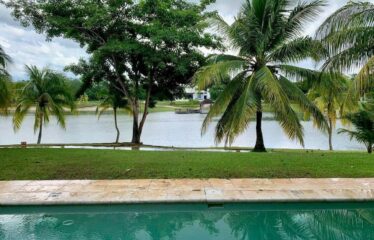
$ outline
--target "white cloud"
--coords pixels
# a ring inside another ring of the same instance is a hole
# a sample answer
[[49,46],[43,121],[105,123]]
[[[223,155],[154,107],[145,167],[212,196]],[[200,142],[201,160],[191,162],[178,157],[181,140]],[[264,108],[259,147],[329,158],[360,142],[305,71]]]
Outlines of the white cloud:
[[[56,70],[61,71],[66,65],[77,62],[79,58],[87,56],[84,50],[76,43],[70,40],[60,38],[56,38],[49,42],[45,41],[45,36],[37,33],[31,28],[24,28],[17,22],[13,20],[9,10],[0,4],[0,44],[4,49],[12,58],[14,63],[10,67],[10,72],[15,80],[21,80],[26,78],[24,65],[35,65],[39,67],[49,67]],[[210,10],[216,10],[229,22],[233,22],[235,17],[239,10],[244,0],[217,0],[215,4],[210,7]],[[321,24],[324,19],[334,11],[349,1],[347,0],[329,0],[329,5],[316,21],[305,29],[305,34],[313,34],[317,27]],[[300,64],[311,68],[315,67],[313,63],[307,61]],[[374,2],[374,0],[369,1]]]
[[36,33],[32,28],[24,28],[17,22],[13,20],[8,9],[1,5],[0,6],[0,27],[1,31],[0,40],[0,44],[6,52],[13,59],[13,63],[9,66],[9,71],[15,80],[22,80],[26,78],[25,65],[35,65],[41,68],[46,67],[59,71],[62,71],[65,66],[77,62],[81,57],[85,57],[86,55],[85,51],[76,43],[70,40],[59,38],[54,39],[51,41],[46,41],[46,37],[44,35]]

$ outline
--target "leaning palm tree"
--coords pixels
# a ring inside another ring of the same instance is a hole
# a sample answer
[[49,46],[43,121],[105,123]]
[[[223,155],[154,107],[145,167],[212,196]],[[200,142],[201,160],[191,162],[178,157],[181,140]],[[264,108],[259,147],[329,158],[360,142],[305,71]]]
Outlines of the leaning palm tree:
[[120,130],[119,130],[117,118],[118,110],[121,109],[125,110],[127,113],[131,113],[131,110],[126,99],[125,99],[119,91],[114,88],[110,88],[106,98],[102,101],[98,107],[97,106],[96,113],[97,113],[99,118],[103,113],[109,109],[113,109],[114,122],[117,135],[116,134],[116,139],[115,143],[119,143],[120,134]]
[[328,126],[329,150],[333,150],[332,138],[332,134],[336,124],[338,118],[343,115],[344,103],[350,102],[349,97],[348,91],[349,87],[349,82],[348,78],[341,74],[323,73],[320,76],[322,79],[312,86],[307,95],[309,99],[315,103],[315,104],[325,116],[327,118]]
[[34,131],[40,130],[39,131],[37,144],[41,143],[43,124],[48,124],[50,117],[50,113],[56,116],[58,123],[61,127],[65,128],[65,112],[64,107],[69,107],[72,111],[74,107],[74,100],[70,90],[66,83],[64,76],[47,69],[40,70],[34,66],[26,66],[29,77],[29,82],[23,89],[17,102],[15,113],[13,119],[13,124],[16,131],[20,128],[24,118],[31,108],[35,106],[35,112]]
[[321,11],[324,1],[316,0],[309,3],[303,2],[294,6],[287,0],[247,0],[243,5],[241,10],[234,23],[229,25],[218,15],[211,19],[211,23],[238,52],[237,56],[223,54],[209,56],[208,65],[199,70],[195,76],[195,80],[200,88],[207,88],[212,84],[220,81],[228,76],[232,79],[213,105],[204,122],[203,127],[203,133],[214,117],[221,115],[216,128],[216,143],[225,140],[225,144],[231,144],[236,136],[246,129],[252,117],[256,116],[256,143],[253,151],[266,151],[263,138],[262,127],[263,103],[269,104],[275,118],[291,139],[297,139],[303,146],[303,128],[296,112],[291,106],[291,102],[299,105],[303,111],[310,113],[319,128],[324,130],[328,127],[324,117],[319,110],[289,78],[296,80],[306,77],[317,76],[316,72],[291,65],[289,64],[310,57],[319,61],[323,56],[325,52],[321,44],[309,37],[301,37],[304,23],[310,22]]
[[361,67],[361,69],[356,77],[355,91],[358,96],[363,95],[374,86],[374,4],[369,2],[350,1],[350,2],[335,12],[322,24],[317,32],[317,38],[322,40],[329,50],[332,57],[325,63],[324,68],[328,70],[340,71],[351,71]]
[[6,69],[7,65],[11,62],[11,58],[5,53],[1,46],[0,47],[0,113],[7,113],[7,110],[10,105],[11,101],[11,91],[10,89],[11,87],[9,75]]
[[371,154],[373,150],[374,144],[374,108],[371,106],[363,105],[357,113],[349,114],[345,117],[352,123],[356,130],[343,129],[339,129],[339,133],[345,133],[349,135],[351,139],[355,138],[359,142],[365,144],[367,151]]

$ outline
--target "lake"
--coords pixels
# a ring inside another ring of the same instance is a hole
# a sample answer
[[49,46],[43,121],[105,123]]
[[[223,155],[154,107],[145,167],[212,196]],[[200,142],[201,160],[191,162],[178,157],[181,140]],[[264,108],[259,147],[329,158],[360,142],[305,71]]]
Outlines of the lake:
[[[214,122],[205,135],[201,136],[201,128],[205,115],[199,114],[176,114],[173,112],[164,112],[160,113],[150,113],[146,122],[142,137],[143,144],[158,145],[180,147],[216,147],[214,139]],[[114,142],[116,134],[112,114],[105,114],[99,120],[95,114],[83,114],[81,115],[68,115],[66,118],[67,126],[65,130],[58,126],[56,121],[53,117],[50,122],[43,130],[43,134],[42,143],[77,143]],[[0,144],[18,144],[22,141],[26,141],[29,143],[35,143],[37,139],[37,135],[33,130],[34,119],[32,115],[27,115],[21,128],[18,132],[14,133],[12,125],[12,117],[0,117]],[[263,125],[263,130],[266,147],[273,148],[302,149],[302,146],[296,141],[290,140],[275,120],[264,120]],[[301,123],[304,127],[305,137],[305,149],[320,149],[324,150],[328,149],[328,136],[317,129],[313,127],[313,122],[305,121]],[[354,141],[351,141],[347,135],[338,135],[335,130],[333,137],[334,150],[365,150],[364,146]],[[233,146],[244,147],[253,147],[255,143],[255,123],[253,122],[245,132],[236,139]],[[119,115],[119,124],[121,132],[121,141],[126,142],[131,141],[132,120],[130,116],[124,115]],[[342,128],[342,124],[338,120],[336,129]],[[217,146],[224,146],[222,143]]]

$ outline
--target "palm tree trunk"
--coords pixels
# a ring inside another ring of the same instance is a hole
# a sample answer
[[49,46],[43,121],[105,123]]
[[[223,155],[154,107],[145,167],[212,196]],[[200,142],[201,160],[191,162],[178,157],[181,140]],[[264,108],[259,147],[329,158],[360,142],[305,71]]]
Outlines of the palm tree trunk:
[[37,144],[40,144],[41,142],[42,135],[43,121],[43,115],[41,112],[40,117],[39,131]]
[[262,129],[262,111],[257,111],[256,114],[256,142],[255,146],[253,150],[253,152],[266,152],[266,147],[265,149],[264,143]]
[[329,120],[328,132],[329,138],[329,150],[331,151],[333,150],[332,139],[332,128],[333,128],[332,124],[332,120],[329,116],[328,120]]
[[118,129],[117,114],[117,108],[113,108],[114,114],[114,119],[116,131],[117,132],[116,141],[115,143],[118,143],[119,142],[120,132],[119,127]]

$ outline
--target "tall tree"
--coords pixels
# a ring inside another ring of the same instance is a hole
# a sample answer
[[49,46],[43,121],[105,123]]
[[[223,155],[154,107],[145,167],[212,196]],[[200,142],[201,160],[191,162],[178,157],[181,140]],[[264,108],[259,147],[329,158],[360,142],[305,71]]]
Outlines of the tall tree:
[[317,83],[319,84],[314,84],[308,93],[308,98],[314,102],[314,103],[326,117],[328,121],[329,150],[333,150],[332,138],[332,134],[334,129],[336,125],[336,121],[339,117],[343,115],[343,110],[344,104],[347,100],[348,97],[349,81],[344,75],[335,73],[335,74],[326,73],[322,73],[319,77],[323,78]]
[[11,62],[11,59],[0,46],[0,113],[7,113],[7,110],[11,103],[11,95],[12,97],[11,91],[10,78],[9,74],[6,69],[7,65]]
[[369,90],[374,87],[374,4],[369,2],[349,1],[350,2],[331,15],[320,27],[317,33],[317,38],[322,40],[330,52],[331,58],[330,57],[323,67],[328,70],[339,71],[351,71],[361,67],[361,69],[355,79],[356,81],[355,87],[357,95],[362,95]]
[[[155,92],[162,90],[172,94],[178,91],[183,83],[187,83],[195,70],[205,61],[199,48],[214,48],[219,46],[215,37],[205,32],[207,25],[201,22],[210,14],[204,11],[211,0],[204,0],[199,4],[191,3],[186,0],[142,0],[138,1],[126,0],[112,1],[108,0],[102,1],[48,0],[33,1],[23,0],[16,0],[5,4],[12,9],[14,16],[26,25],[32,24],[37,31],[46,33],[49,38],[60,36],[78,41],[95,59],[107,71],[115,77],[113,84],[125,97],[128,101],[132,111],[133,121],[133,133],[132,142],[139,145],[144,124],[146,120],[151,99]],[[143,93],[145,92],[144,101],[140,101]],[[139,104],[144,104],[142,113]]]
[[297,103],[303,111],[308,112],[312,115],[319,128],[325,130],[327,126],[324,116],[319,110],[288,77],[292,77],[296,79],[312,79],[317,74],[313,71],[286,64],[292,62],[296,62],[309,57],[318,60],[323,56],[325,52],[322,45],[309,37],[301,37],[304,24],[310,22],[319,14],[325,1],[316,0],[309,3],[303,2],[295,6],[289,0],[251,0],[244,3],[241,10],[234,23],[229,25],[218,15],[210,20],[218,32],[223,33],[227,40],[238,52],[238,56],[228,55],[212,55],[208,60],[210,64],[200,69],[194,77],[201,89],[209,87],[213,82],[219,82],[228,76],[234,76],[225,89],[220,95],[205,119],[203,127],[204,132],[213,118],[222,114],[216,128],[216,141],[220,143],[224,138],[226,143],[231,144],[236,136],[246,129],[252,117],[256,117],[256,143],[253,151],[266,151],[263,138],[262,127],[263,103],[266,102],[270,106],[275,118],[291,139],[297,139],[303,146],[303,128],[295,111],[291,106],[291,102]]
[[22,91],[19,97],[13,119],[13,124],[16,131],[20,128],[25,116],[29,112],[30,108],[35,107],[35,112],[34,131],[40,130],[39,131],[37,143],[40,144],[41,142],[43,126],[49,122],[51,113],[56,116],[58,124],[65,129],[65,112],[64,107],[69,107],[72,111],[74,107],[74,100],[71,94],[71,91],[68,87],[65,81],[65,77],[48,69],[39,70],[36,66],[28,66],[26,67],[29,77],[29,81]]

